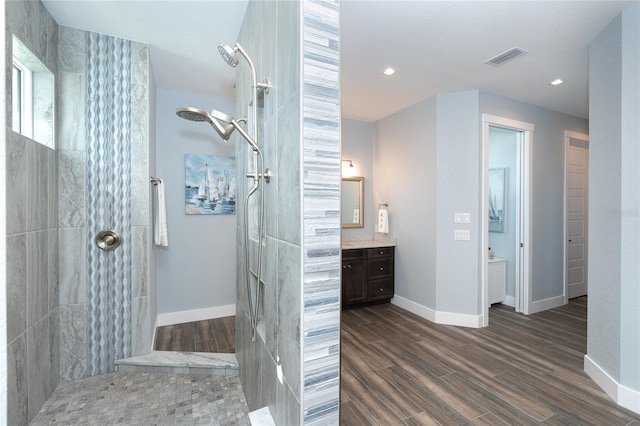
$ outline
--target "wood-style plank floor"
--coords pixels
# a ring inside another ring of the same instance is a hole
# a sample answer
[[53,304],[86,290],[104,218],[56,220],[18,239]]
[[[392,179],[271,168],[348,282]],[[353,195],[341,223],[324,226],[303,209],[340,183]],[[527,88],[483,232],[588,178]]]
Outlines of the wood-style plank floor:
[[528,316],[517,314],[510,307],[495,305],[490,311],[490,326],[482,329],[461,328],[433,324],[391,304],[344,311],[342,316],[341,383],[341,425],[480,425],[640,425],[640,416],[619,407],[583,373],[583,357],[586,351],[586,297],[575,299],[564,307]]
[[[341,370],[341,426],[380,425],[596,425],[600,426],[619,425],[640,426],[640,416],[619,407],[583,373],[583,357],[586,351],[586,296],[560,308],[528,316],[517,314],[510,307],[495,304],[490,311],[490,326],[479,330],[434,324],[393,305],[388,304],[342,312]],[[235,353],[234,317],[161,327],[157,330],[155,350]]]
[[159,327],[157,328],[155,341],[154,350],[165,351],[200,352],[223,353],[235,353],[235,316]]

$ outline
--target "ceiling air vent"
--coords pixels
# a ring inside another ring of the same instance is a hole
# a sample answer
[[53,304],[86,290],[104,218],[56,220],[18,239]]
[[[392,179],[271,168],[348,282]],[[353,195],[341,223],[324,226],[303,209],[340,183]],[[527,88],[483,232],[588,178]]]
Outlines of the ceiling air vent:
[[494,57],[485,61],[484,63],[490,65],[497,67],[502,65],[515,59],[528,53],[528,52],[523,49],[516,47],[514,47],[502,53],[501,53]]

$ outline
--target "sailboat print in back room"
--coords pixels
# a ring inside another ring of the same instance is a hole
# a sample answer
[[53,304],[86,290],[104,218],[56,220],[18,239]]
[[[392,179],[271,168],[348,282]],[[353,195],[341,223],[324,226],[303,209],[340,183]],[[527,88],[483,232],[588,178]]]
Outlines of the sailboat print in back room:
[[235,214],[236,191],[235,170],[235,157],[210,155],[185,154],[185,213],[190,215],[215,214]]

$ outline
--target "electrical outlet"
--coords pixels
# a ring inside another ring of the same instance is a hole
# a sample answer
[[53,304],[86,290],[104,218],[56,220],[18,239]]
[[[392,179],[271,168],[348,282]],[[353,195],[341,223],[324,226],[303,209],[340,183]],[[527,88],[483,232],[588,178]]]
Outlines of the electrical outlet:
[[454,216],[454,223],[458,224],[469,224],[471,221],[471,214],[469,213],[455,213]]
[[454,240],[459,241],[469,241],[470,239],[470,230],[457,229],[455,230],[454,231]]

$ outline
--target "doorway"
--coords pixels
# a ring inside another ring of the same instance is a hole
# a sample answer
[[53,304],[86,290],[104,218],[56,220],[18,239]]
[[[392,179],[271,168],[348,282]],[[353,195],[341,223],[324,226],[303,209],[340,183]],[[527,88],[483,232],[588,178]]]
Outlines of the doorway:
[[[531,307],[531,201],[531,150],[534,126],[529,123],[483,114],[483,143],[482,204],[483,219],[481,223],[481,277],[483,326],[488,326],[490,306],[496,295],[496,264],[489,259],[490,240],[499,245],[501,252],[497,256],[504,255],[504,283],[498,283],[504,290],[497,291],[504,293],[503,302],[513,306],[517,312],[528,314]],[[513,145],[504,154],[513,158],[504,162],[490,162],[490,149],[492,134],[506,137],[503,144],[508,145],[510,140]],[[511,285],[506,281],[511,277]]]
[[565,302],[573,298],[587,295],[588,289],[588,212],[589,152],[589,135],[567,131],[565,131],[565,219],[564,233],[565,237],[564,256]]

